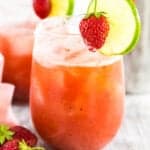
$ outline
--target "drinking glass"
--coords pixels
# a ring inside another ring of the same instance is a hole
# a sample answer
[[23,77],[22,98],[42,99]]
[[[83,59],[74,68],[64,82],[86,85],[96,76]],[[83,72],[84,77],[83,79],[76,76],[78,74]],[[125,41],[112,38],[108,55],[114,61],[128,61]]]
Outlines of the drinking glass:
[[125,94],[124,81],[122,57],[121,56],[109,57],[104,56],[97,52],[91,52],[88,50],[81,37],[78,30],[78,25],[81,17],[54,17],[42,21],[37,27],[35,34],[35,40],[33,52],[33,57],[31,78],[30,99],[30,106],[33,123],[40,136],[54,149],[65,150],[98,150],[104,147],[109,142],[112,140],[120,126],[122,120],[124,107],[124,98]]
[[12,0],[14,1],[6,0],[5,2],[1,1],[0,4],[0,52],[4,55],[5,59],[4,73],[3,77],[3,81],[6,82],[10,83],[15,85],[15,92],[14,99],[20,102],[23,101],[28,101],[29,99],[29,85],[30,81],[31,61],[32,56],[33,38],[33,32],[38,21],[39,20],[34,13],[32,9],[32,5],[31,1],[27,0],[22,1],[18,0]]

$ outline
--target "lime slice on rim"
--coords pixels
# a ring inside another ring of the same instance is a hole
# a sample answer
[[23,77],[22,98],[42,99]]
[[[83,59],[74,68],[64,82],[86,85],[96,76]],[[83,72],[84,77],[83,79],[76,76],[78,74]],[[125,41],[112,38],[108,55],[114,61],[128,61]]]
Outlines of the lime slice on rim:
[[53,16],[64,15],[72,15],[74,7],[74,0],[60,0],[62,1],[58,0],[51,0],[52,7],[50,12],[49,16]]
[[[97,0],[97,6],[96,11],[99,12],[104,12],[106,17],[107,17],[109,22],[110,22],[110,28],[108,36],[106,39],[105,43],[101,49],[99,50],[102,54],[107,55],[121,55],[126,54],[132,51],[138,41],[140,36],[141,28],[140,18],[136,7],[133,1],[134,0]],[[88,12],[92,12],[94,5],[91,5]]]

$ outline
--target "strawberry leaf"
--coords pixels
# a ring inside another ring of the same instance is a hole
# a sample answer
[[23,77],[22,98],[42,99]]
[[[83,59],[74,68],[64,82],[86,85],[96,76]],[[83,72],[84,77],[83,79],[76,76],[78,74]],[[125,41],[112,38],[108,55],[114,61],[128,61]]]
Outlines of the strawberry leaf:
[[31,147],[28,145],[27,144],[23,139],[20,143],[19,141],[19,150],[46,150],[42,147]]
[[10,131],[8,126],[4,125],[0,125],[0,145],[3,145],[4,144],[6,140],[11,140],[14,134],[14,132]]

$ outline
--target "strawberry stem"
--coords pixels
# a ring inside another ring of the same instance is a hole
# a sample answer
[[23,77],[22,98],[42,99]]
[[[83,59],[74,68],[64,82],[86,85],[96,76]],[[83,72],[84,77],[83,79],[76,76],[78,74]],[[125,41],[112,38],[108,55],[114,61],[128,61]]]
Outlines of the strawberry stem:
[[4,141],[11,140],[14,134],[14,132],[10,130],[8,126],[0,124],[0,146],[1,148],[1,144],[2,145],[6,142]]
[[97,0],[95,0],[94,9],[94,14],[96,15],[97,2]]
[[90,12],[90,9],[92,5],[93,1],[94,1],[96,0],[91,0],[88,6],[87,13],[86,12],[87,16]]
[[97,0],[91,0],[88,6],[87,12],[85,18],[87,18],[92,14],[96,16],[97,12]]

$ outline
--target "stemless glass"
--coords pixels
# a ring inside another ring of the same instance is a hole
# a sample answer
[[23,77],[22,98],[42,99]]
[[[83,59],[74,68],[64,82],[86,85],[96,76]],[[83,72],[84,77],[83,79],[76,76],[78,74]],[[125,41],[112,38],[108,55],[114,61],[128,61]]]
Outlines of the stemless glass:
[[4,73],[3,77],[3,81],[6,82],[10,83],[15,85],[15,93],[14,98],[15,102],[16,100],[20,102],[25,101],[29,101],[29,85],[30,81],[31,61],[32,57],[33,39],[33,32],[35,28],[36,24],[39,20],[34,13],[32,9],[32,4],[30,0],[23,0],[25,1],[15,0],[12,1],[8,0],[4,1],[6,2],[1,1],[0,4],[0,52],[4,55],[5,59]]
[[80,19],[65,17],[67,18],[59,17],[52,17],[54,18],[47,19],[41,22],[38,26],[35,32],[35,40],[33,53],[33,57],[31,78],[30,101],[31,114],[34,126],[40,135],[52,148],[62,150],[98,150],[106,145],[113,138],[121,124],[123,113],[125,91],[124,84],[122,57],[107,57],[102,55],[98,52],[89,52],[78,31],[78,24]]
[[30,81],[31,61],[32,55],[33,37],[33,33],[34,27],[27,27],[27,25],[19,24],[20,23],[12,24],[12,22],[10,26],[10,24],[5,24],[5,26],[0,25],[0,52],[2,52],[5,57],[5,62],[3,80],[5,82],[7,82],[15,85],[15,91],[14,100],[20,102],[25,101],[23,102],[28,101],[29,97],[29,85]]

